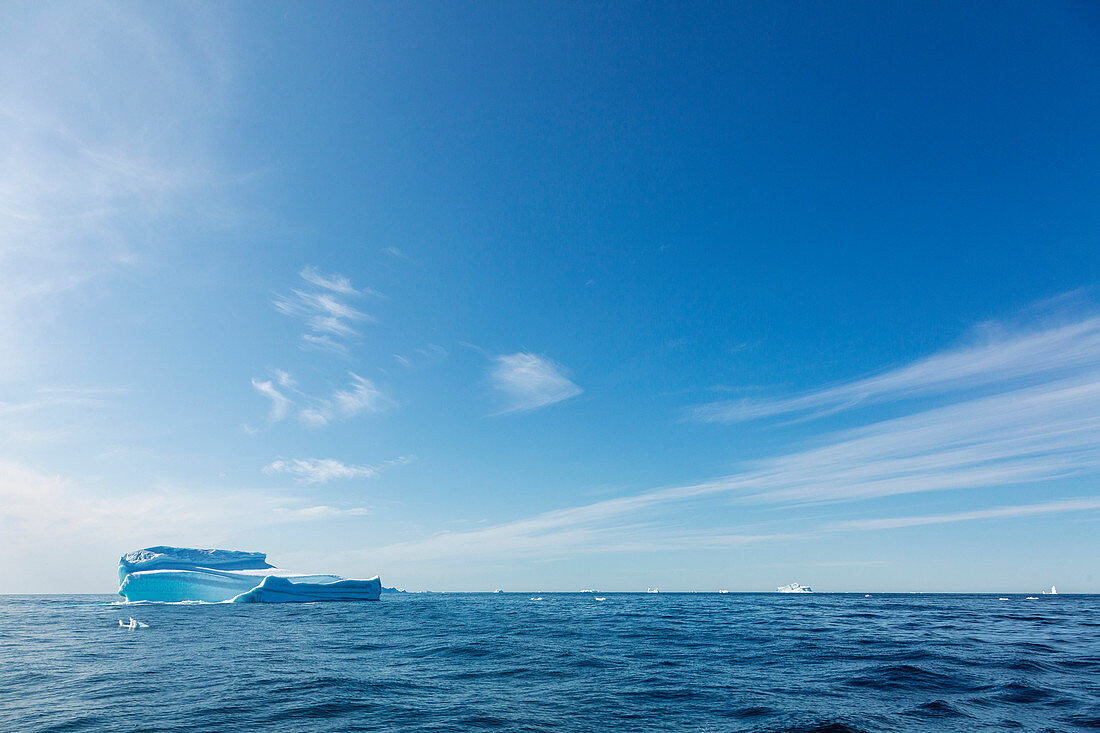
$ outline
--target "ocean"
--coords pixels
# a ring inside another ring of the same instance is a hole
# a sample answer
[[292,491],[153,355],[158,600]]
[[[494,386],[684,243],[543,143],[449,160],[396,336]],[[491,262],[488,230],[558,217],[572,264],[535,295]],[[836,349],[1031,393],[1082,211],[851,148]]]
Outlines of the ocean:
[[[472,731],[1045,731],[1100,729],[1100,596],[943,595],[841,594],[599,594],[497,594],[386,594],[381,602],[312,604],[115,605],[118,596],[0,596],[0,731]],[[131,616],[149,627],[131,630],[117,625]]]

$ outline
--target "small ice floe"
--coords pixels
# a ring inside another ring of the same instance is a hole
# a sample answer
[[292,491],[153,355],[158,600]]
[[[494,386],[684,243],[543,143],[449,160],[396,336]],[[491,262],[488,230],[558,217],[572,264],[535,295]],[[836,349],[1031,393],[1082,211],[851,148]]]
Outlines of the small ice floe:
[[1033,596],[1029,596],[1024,599],[1028,600],[1038,600],[1038,597]]
[[872,596],[869,594],[865,594],[865,596],[863,597],[868,598]]
[[543,599],[542,595],[537,597],[532,597],[528,599],[531,601],[542,601]]
[[604,601],[607,599],[604,597],[599,597],[597,596],[593,598],[597,601]]
[[660,592],[658,588],[647,588],[647,593],[655,594]]
[[726,589],[721,589],[717,591],[720,594],[728,594],[730,591]]
[[121,618],[118,622],[119,627],[133,630],[139,628],[148,628],[148,624],[138,621],[130,616],[128,622],[124,622]]
[[1006,597],[1001,597],[997,600],[1002,601],[1007,601],[1010,599]]

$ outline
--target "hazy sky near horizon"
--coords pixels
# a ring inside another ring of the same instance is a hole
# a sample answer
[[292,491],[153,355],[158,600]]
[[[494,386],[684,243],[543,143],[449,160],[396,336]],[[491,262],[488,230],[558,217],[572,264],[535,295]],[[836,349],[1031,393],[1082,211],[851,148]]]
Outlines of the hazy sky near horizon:
[[824,590],[1100,590],[1100,12],[1093,3],[548,3],[12,3],[0,6],[0,558],[0,592],[115,592],[118,555],[155,544],[260,550],[281,567],[370,577],[412,589],[770,590],[794,580]]

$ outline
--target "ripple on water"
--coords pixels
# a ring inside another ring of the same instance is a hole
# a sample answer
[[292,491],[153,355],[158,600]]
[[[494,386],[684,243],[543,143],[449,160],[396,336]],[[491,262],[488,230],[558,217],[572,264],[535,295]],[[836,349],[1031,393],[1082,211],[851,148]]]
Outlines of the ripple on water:
[[973,689],[973,685],[969,684],[964,676],[958,674],[942,673],[911,664],[892,664],[878,666],[866,669],[846,682],[851,686],[872,688],[880,690],[911,690],[956,693]]
[[1014,612],[991,596],[822,596],[793,600],[774,595],[610,595],[606,604],[593,604],[589,595],[542,594],[544,603],[529,603],[530,594],[386,597],[381,603],[292,606],[147,605],[133,614],[151,625],[140,633],[118,631],[118,608],[104,605],[111,598],[0,598],[0,731],[230,731],[260,729],[274,733],[358,730],[441,731],[473,730],[652,731],[893,731],[1094,730],[1100,727],[1100,604],[1090,597],[1065,596]]

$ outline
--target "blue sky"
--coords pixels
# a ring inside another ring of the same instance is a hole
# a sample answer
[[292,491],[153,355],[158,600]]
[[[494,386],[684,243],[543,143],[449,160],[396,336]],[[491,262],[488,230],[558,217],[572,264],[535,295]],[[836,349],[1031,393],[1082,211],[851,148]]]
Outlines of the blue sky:
[[869,3],[607,4],[495,3],[6,4],[0,12],[0,532],[0,592],[112,592],[118,555],[154,543],[263,550],[280,566],[370,576],[413,589],[767,590],[795,580],[825,590],[1100,590],[1100,237],[1100,15],[1090,3]]

